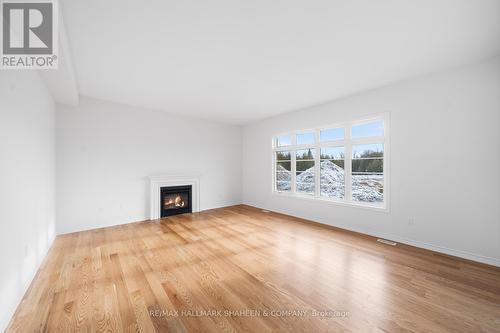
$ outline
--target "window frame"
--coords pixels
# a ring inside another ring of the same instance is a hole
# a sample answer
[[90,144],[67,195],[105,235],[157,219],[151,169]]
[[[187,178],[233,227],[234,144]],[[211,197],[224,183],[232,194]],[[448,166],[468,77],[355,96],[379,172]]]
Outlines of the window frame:
[[[314,200],[338,205],[363,208],[381,211],[389,212],[390,192],[390,113],[384,113],[350,121],[340,122],[318,127],[278,133],[272,136],[272,170],[273,174],[272,179],[272,193],[278,195],[282,195],[295,198]],[[384,199],[382,203],[375,203],[355,201],[352,198],[352,150],[353,146],[363,144],[383,144],[384,148],[383,161],[384,191]],[[344,147],[344,186],[345,190],[343,199],[321,196],[320,181],[320,158],[321,148],[326,147]],[[309,148],[315,149],[315,192],[311,194],[296,191],[296,151]],[[279,191],[276,187],[276,151],[291,151],[291,191]],[[369,123],[375,121],[383,121],[384,127],[384,135],[372,137],[352,138],[352,127]],[[344,128],[344,139],[320,142],[320,131],[335,128]],[[314,144],[308,144],[296,145],[296,135],[313,131],[315,139]],[[276,146],[275,138],[284,135],[291,135],[291,145],[279,147]]]

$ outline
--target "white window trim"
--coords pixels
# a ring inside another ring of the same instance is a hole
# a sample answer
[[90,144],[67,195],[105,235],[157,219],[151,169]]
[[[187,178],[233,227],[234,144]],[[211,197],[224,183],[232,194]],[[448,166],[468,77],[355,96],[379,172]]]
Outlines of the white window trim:
[[[272,136],[272,193],[277,195],[291,197],[299,199],[308,199],[343,206],[356,207],[385,212],[389,212],[390,202],[390,121],[390,112],[372,116],[352,121],[342,122],[314,128],[279,133]],[[384,199],[383,204],[375,204],[355,201],[351,200],[352,187],[351,172],[352,146],[363,144],[375,144],[380,143],[384,144],[383,168],[384,172]],[[320,149],[323,147],[332,147],[334,146],[343,146],[345,150],[344,175],[345,173],[345,190],[344,199],[327,198],[320,195]],[[294,151],[306,148],[315,148],[315,194],[300,193],[296,193],[296,157]],[[291,151],[291,191],[280,191],[276,190],[276,151]],[[351,139],[351,130],[353,126],[369,123],[378,120],[383,120],[384,124],[384,137],[371,137]],[[345,127],[344,139],[340,140],[320,142],[320,130]],[[315,142],[312,144],[296,145],[296,134],[306,132],[315,132]],[[275,137],[289,135],[291,136],[291,145],[286,146],[276,147]]]

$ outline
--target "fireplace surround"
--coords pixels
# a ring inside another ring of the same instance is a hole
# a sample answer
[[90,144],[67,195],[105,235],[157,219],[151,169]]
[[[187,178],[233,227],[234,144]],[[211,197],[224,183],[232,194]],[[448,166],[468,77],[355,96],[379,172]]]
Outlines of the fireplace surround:
[[150,219],[152,220],[161,218],[161,187],[187,186],[191,185],[191,211],[195,213],[200,211],[200,180],[199,175],[173,175],[165,174],[163,175],[155,175],[149,176],[149,183],[150,193],[149,197],[150,207]]

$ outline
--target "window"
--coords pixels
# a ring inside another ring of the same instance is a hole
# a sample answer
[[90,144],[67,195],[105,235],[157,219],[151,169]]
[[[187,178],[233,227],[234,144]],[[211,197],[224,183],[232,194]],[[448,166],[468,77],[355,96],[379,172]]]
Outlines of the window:
[[350,122],[313,130],[299,131],[277,136],[273,138],[274,170],[274,191],[287,194],[340,203],[386,208],[388,199],[387,187],[388,131],[388,120],[385,115],[363,121]]
[[291,136],[289,135],[284,135],[286,136],[282,136],[276,137],[276,146],[279,147],[287,146],[291,145]]
[[292,179],[291,174],[291,151],[276,151],[276,190],[281,191],[291,191],[291,183]]
[[383,136],[384,132],[384,130],[383,121],[374,121],[376,122],[371,122],[358,125],[352,126],[352,138],[354,139],[366,137],[378,137]]
[[324,142],[327,141],[343,140],[344,138],[345,132],[344,128],[336,128],[334,129],[329,129],[321,130],[320,133],[320,141]]
[[304,133],[300,133],[296,135],[296,137],[297,145],[310,144],[314,144],[314,132],[308,132]]
[[383,202],[383,180],[384,176],[383,171],[383,158],[384,144],[364,144],[362,145],[354,145],[352,149],[352,199],[356,201],[367,202]]
[[345,195],[345,175],[344,164],[345,148],[343,147],[322,147],[320,157],[320,194],[322,197],[344,199]]
[[310,149],[298,150],[296,152],[296,192],[303,193],[314,194],[315,190],[315,148],[308,148]]

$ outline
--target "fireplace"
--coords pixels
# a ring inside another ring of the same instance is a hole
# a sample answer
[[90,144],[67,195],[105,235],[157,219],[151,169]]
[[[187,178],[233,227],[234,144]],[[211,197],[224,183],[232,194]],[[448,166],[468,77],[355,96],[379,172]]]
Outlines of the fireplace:
[[161,218],[163,213],[163,203],[161,189],[164,187],[182,187],[191,186],[191,197],[188,198],[188,203],[190,208],[187,212],[196,213],[200,211],[200,180],[199,175],[183,175],[162,174],[158,175],[153,175],[149,176],[150,204],[150,219],[153,220]]
[[184,186],[178,186],[160,187],[160,201],[161,217],[166,217],[168,216],[192,212],[192,185],[188,185]]

